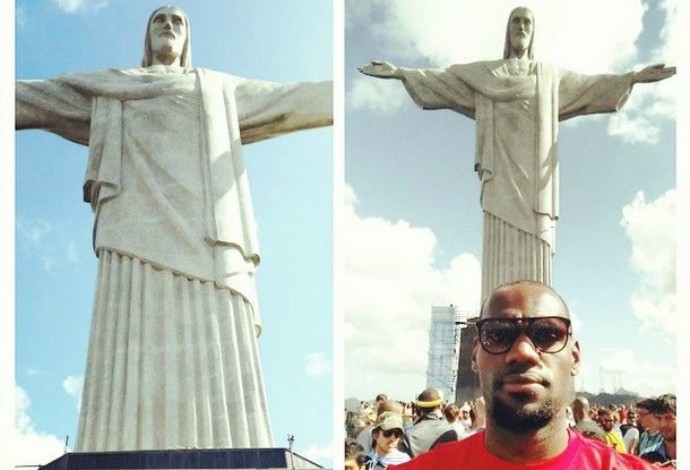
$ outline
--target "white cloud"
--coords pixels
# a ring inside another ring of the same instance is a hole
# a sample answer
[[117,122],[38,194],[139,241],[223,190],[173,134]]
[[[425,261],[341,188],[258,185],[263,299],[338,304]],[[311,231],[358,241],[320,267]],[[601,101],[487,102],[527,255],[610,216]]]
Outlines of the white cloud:
[[[378,0],[372,8],[370,0],[350,1],[347,11],[349,24],[358,24],[367,28],[391,55],[399,59],[425,59],[435,66],[445,66],[453,62],[465,62],[501,58],[507,20],[510,11],[515,5],[499,0],[470,1],[446,0],[429,0],[425,2],[410,2],[406,0]],[[596,73],[634,62],[638,53],[635,47],[635,41],[642,30],[642,20],[646,7],[641,0],[611,0],[604,2],[589,0],[574,2],[567,0],[535,0],[521,2],[533,10],[535,17],[535,42],[537,57],[583,73]]]
[[49,272],[62,270],[68,266],[74,268],[78,266],[80,260],[75,242],[71,239],[63,248],[57,245],[55,241],[67,237],[65,233],[66,225],[60,223],[56,224],[52,221],[41,219],[34,220],[19,216],[16,221],[17,244],[20,249],[27,249],[42,266],[44,271]]
[[644,193],[639,192],[633,201],[624,207],[621,223],[631,241],[632,247],[630,262],[631,268],[639,275],[639,284],[630,301],[635,315],[641,322],[643,329],[658,328],[669,338],[675,338],[677,325],[676,308],[676,261],[676,194],[675,190],[669,190],[654,201],[646,202]]
[[642,142],[652,144],[657,144],[660,131],[659,127],[655,125],[645,116],[639,116],[633,117],[626,111],[622,111],[610,118],[608,129],[609,135],[616,136],[620,136],[624,142],[631,144]]
[[17,231],[19,236],[33,246],[39,246],[43,244],[45,239],[53,232],[52,224],[48,221],[42,220],[33,221],[27,220],[21,217],[18,217],[16,223]]
[[33,377],[40,375],[42,372],[41,370],[32,368],[27,368],[26,371],[27,375]]
[[306,355],[306,372],[308,376],[319,377],[328,374],[331,370],[331,365],[329,361],[327,361],[325,357],[322,353],[313,352]]
[[385,114],[389,114],[399,109],[409,98],[405,90],[398,80],[382,80],[369,77],[357,77],[352,81],[352,85],[348,93],[347,100],[349,105],[353,110],[368,109]]
[[53,0],[54,3],[61,9],[67,13],[71,14],[79,12],[83,12],[91,10],[95,10],[103,8],[108,5],[108,0]]
[[[535,51],[538,60],[555,63],[564,68],[583,73],[625,72],[639,69],[649,61],[675,63],[682,37],[675,1],[667,0],[659,7],[665,11],[665,22],[659,34],[661,47],[642,58],[636,44],[643,29],[643,16],[648,7],[642,0],[584,0],[577,2],[566,0],[529,0],[521,3],[531,8],[535,16]],[[452,63],[461,63],[500,58],[502,54],[506,20],[513,5],[500,0],[471,1],[445,0],[429,0],[425,2],[410,2],[406,0],[348,1],[348,24],[368,28],[378,45],[388,56],[371,58],[389,60],[402,67],[422,58],[434,67],[444,67]],[[629,142],[654,142],[659,131],[656,121],[659,117],[674,117],[673,103],[678,79],[655,84],[637,85],[632,98],[624,109],[626,114],[611,123],[610,133]],[[370,108],[382,112],[394,110],[397,102],[385,103],[387,88],[378,89],[355,82],[351,89],[352,106],[356,109]],[[366,82],[381,81],[369,77]],[[645,99],[635,96],[644,93]]]
[[346,396],[355,396],[365,399],[383,391],[400,400],[414,397],[425,386],[431,306],[454,304],[461,310],[476,311],[479,303],[480,281],[480,266],[477,259],[467,254],[459,254],[447,268],[439,269],[433,265],[436,238],[429,228],[412,227],[407,221],[392,222],[378,217],[362,218],[356,214],[353,204],[356,198],[349,187],[346,207],[344,212],[345,270],[343,281],[345,309],[345,370]]
[[62,385],[63,388],[68,395],[75,399],[77,411],[81,410],[80,409],[82,397],[84,377],[82,376],[73,376],[69,375],[63,380]]
[[37,431],[34,426],[29,415],[30,405],[30,400],[26,393],[22,388],[17,386],[15,389],[15,436],[13,448],[15,465],[43,465],[61,456],[64,451],[64,447],[63,443],[57,436]]
[[333,468],[332,462],[333,458],[333,444],[323,446],[313,445],[309,446],[305,451],[298,452],[306,458],[312,461],[319,463],[326,468]]

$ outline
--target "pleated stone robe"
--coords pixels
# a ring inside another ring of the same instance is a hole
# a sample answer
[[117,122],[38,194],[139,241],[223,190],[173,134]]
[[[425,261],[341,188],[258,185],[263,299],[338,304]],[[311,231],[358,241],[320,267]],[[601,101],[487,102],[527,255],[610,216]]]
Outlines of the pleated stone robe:
[[257,346],[261,325],[253,278],[259,261],[259,249],[241,145],[301,129],[328,125],[332,122],[331,83],[323,82],[285,85],[241,78],[201,69],[154,66],[145,68],[68,75],[54,80],[17,82],[17,128],[43,128],[79,143],[89,144],[89,158],[84,187],[85,198],[95,210],[94,245],[99,265],[76,450],[99,451],[189,448],[272,447],[273,442]]

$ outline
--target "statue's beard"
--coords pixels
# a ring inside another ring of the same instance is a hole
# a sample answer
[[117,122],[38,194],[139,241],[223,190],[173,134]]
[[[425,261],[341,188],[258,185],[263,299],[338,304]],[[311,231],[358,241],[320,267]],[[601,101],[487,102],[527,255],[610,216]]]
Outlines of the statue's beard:
[[[515,394],[515,399],[519,404],[516,406],[511,406],[500,398],[494,395],[490,413],[492,420],[497,426],[516,434],[529,434],[541,429],[551,422],[556,414],[557,404],[551,399],[547,399],[539,403],[531,404],[525,403],[520,405],[520,394]],[[525,400],[531,395],[525,395]]]

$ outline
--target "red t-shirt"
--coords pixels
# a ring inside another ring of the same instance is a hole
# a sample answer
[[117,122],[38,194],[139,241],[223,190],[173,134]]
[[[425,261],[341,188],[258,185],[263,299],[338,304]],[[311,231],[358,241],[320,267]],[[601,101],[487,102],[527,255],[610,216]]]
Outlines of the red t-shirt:
[[569,436],[568,446],[563,453],[550,459],[532,463],[513,463],[498,458],[489,453],[484,446],[484,432],[477,433],[460,441],[441,445],[429,452],[422,454],[407,463],[395,466],[394,470],[471,470],[476,469],[485,470],[515,470],[520,469],[543,470],[616,470],[622,469],[641,470],[651,470],[658,468],[630,454],[621,454],[600,442],[586,438],[573,431],[568,430]]

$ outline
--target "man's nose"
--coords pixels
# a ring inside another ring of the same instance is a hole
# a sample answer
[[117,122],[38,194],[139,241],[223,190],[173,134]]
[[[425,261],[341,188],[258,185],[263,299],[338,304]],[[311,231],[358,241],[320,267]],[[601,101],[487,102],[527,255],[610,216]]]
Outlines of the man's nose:
[[529,337],[523,332],[522,332],[515,341],[506,354],[506,363],[535,363],[539,361],[539,352],[534,345]]

